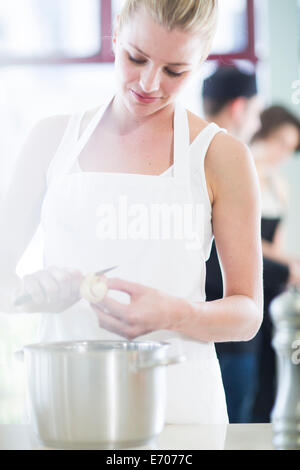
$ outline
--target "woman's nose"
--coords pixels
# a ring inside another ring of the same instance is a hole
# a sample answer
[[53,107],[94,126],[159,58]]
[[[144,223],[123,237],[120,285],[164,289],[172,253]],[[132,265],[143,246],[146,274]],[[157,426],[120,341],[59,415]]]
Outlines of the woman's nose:
[[140,84],[141,88],[144,92],[149,94],[158,90],[159,90],[160,86],[160,73],[159,71],[149,67],[150,68],[145,68],[142,73],[140,79]]

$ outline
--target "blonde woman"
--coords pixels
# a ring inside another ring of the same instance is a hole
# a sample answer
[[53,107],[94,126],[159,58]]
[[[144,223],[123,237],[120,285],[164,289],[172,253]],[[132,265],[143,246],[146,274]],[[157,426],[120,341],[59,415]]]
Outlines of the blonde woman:
[[[44,120],[34,129],[24,149],[1,216],[6,228],[1,231],[2,311],[8,311],[16,292],[30,293],[32,300],[23,309],[28,312],[43,312],[37,341],[116,338],[166,340],[187,357],[186,362],[168,369],[167,423],[226,423],[228,418],[224,393],[214,341],[247,341],[256,335],[262,320],[262,258],[260,238],[260,201],[255,169],[247,148],[217,126],[186,110],[178,100],[178,95],[208,56],[217,23],[217,1],[210,0],[126,0],[117,20],[113,35],[117,91],[100,107],[72,117],[59,116]],[[15,275],[16,264],[41,220],[45,235],[44,270],[19,279]],[[79,284],[83,275],[115,264],[120,267],[107,280],[109,292],[101,303],[89,304],[79,298]],[[213,235],[218,246],[225,283],[224,299],[205,303],[205,262],[209,256]],[[161,220],[153,215],[156,209],[176,208],[177,214],[165,230],[158,224]],[[195,223],[195,231],[188,230]]]

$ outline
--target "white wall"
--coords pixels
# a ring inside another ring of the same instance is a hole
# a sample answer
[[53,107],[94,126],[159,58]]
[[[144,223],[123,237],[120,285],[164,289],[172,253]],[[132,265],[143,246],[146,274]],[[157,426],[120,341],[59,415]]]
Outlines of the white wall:
[[[299,79],[299,18],[300,16],[298,0],[290,0],[286,1],[278,0],[268,0],[269,12],[268,22],[269,30],[269,56],[270,92],[272,102],[283,104],[300,117],[300,93],[298,93],[298,100],[293,99],[293,95],[295,91],[292,87],[294,82]],[[300,212],[299,208],[300,198],[300,154],[282,167],[282,173],[288,179],[290,191],[290,210],[287,219],[285,230],[285,240],[286,250],[290,253],[300,255]]]

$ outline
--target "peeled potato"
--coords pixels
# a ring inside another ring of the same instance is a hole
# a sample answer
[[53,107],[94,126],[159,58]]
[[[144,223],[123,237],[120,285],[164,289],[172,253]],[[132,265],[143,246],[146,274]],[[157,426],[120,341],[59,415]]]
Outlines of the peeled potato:
[[101,302],[107,293],[108,289],[107,285],[103,277],[98,276],[92,272],[86,276],[83,280],[80,287],[80,293],[82,297],[91,303],[97,303]]

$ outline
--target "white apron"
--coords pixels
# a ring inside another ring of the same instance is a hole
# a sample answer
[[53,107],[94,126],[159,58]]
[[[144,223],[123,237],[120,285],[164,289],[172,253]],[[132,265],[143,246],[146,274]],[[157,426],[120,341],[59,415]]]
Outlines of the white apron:
[[[205,301],[205,258],[202,243],[191,248],[191,238],[187,230],[183,237],[175,231],[157,232],[158,228],[149,215],[153,209],[165,204],[181,209],[193,205],[190,178],[189,151],[189,129],[186,111],[178,102],[175,107],[174,120],[174,177],[131,174],[88,172],[72,172],[80,153],[99,123],[112,100],[111,96],[93,118],[78,141],[71,138],[75,130],[71,119],[64,138],[49,169],[48,186],[42,209],[42,225],[44,232],[44,266],[72,267],[79,269],[85,274],[116,265],[120,266],[111,275],[158,289],[174,296],[196,301]],[[182,353],[187,357],[184,363],[167,367],[167,381],[168,387],[166,423],[228,423],[225,397],[218,361],[213,343],[203,343],[171,331],[161,330],[137,338],[137,340],[149,340],[168,341],[171,345],[170,353]],[[84,299],[61,314],[42,314],[37,341],[43,342],[96,339],[120,339],[120,337],[99,327],[95,313]],[[112,290],[109,295],[122,302],[128,302],[128,295]]]

